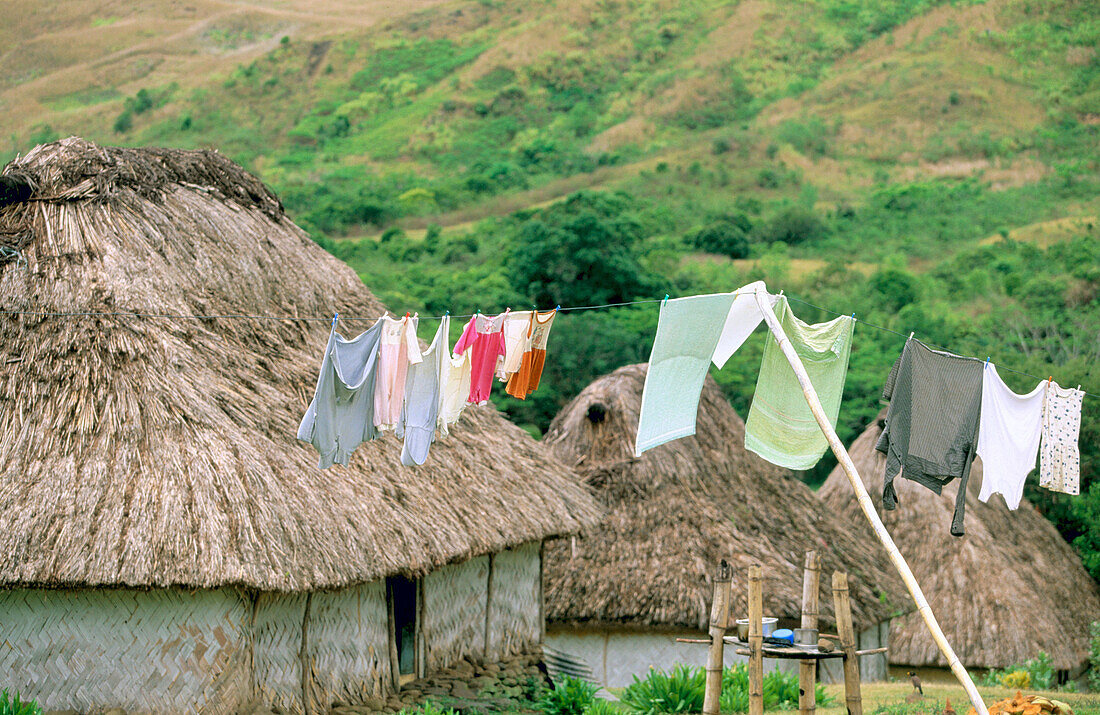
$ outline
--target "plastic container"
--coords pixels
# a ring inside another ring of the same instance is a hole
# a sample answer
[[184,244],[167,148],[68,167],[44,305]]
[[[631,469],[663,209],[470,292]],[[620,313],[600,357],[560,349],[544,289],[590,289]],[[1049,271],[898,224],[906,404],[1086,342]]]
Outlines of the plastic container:
[[790,645],[794,645],[794,632],[790,629],[785,628],[776,630],[770,636],[775,639],[785,641]]

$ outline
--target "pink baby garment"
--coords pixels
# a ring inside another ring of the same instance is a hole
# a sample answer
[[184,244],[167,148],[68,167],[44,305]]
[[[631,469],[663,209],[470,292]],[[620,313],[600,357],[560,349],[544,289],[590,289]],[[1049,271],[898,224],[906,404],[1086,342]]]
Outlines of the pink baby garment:
[[469,402],[475,404],[484,404],[489,400],[492,384],[492,379],[498,358],[506,355],[506,349],[503,328],[507,312],[492,318],[480,315],[474,317],[467,323],[454,351],[455,355],[461,355],[469,351],[471,363],[471,376]]
[[382,429],[393,429],[401,418],[407,373],[409,363],[419,363],[423,360],[416,334],[419,316],[395,319],[385,315],[381,320],[383,324],[379,350],[375,394],[374,424]]

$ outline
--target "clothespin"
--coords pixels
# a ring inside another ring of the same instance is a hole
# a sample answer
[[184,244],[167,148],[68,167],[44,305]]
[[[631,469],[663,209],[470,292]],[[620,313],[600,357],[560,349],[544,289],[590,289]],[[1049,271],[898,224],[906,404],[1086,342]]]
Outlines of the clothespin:
[[662,302],[662,307],[664,307],[666,305],[669,298],[669,295],[667,294],[666,293]]
[[332,322],[332,326],[334,329],[337,324],[339,315],[339,312],[335,312],[333,321]]
[[555,308],[555,312],[559,311],[561,308],[560,304],[557,304]]
[[916,331],[912,332],[911,332],[907,340],[912,340],[914,336],[915,332]]
[[989,366],[988,365],[990,361],[990,357],[988,355],[985,362],[985,366]]
[[444,314],[444,318],[445,317],[449,316],[449,310],[446,310]]
[[1049,376],[1048,379],[1048,387],[1052,382],[1052,376]]
[[856,319],[856,314],[854,311],[851,315],[851,318],[854,322]]

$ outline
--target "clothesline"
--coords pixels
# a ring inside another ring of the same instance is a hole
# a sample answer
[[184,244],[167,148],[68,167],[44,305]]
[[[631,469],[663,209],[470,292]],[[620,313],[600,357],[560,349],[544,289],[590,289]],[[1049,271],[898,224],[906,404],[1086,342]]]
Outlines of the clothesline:
[[[200,320],[223,319],[242,319],[280,321],[294,320],[299,321],[332,321],[334,316],[297,316],[289,315],[279,316],[248,314],[233,314],[201,315],[187,314],[118,312],[88,312],[82,311],[64,312],[0,310],[0,315],[23,315],[56,318],[81,317],[122,317],[160,319],[195,319]],[[569,312],[604,309],[647,304],[662,303],[670,299],[667,295],[662,299],[651,299],[582,306],[556,306],[558,312]],[[910,334],[904,333],[857,318],[854,313],[843,313],[808,302],[786,293],[788,299],[836,316],[851,315],[854,321],[875,329],[893,334],[903,338],[908,338]],[[440,316],[420,316],[420,320],[439,320],[448,315],[454,319],[471,318],[482,313],[451,315],[449,312]],[[996,363],[997,367],[1013,373],[1039,380],[1048,379]],[[340,315],[340,320],[376,320],[380,316]],[[936,349],[953,352],[948,348],[929,343],[925,343]],[[1100,397],[1094,393],[1083,391],[1085,395],[1092,397]]]

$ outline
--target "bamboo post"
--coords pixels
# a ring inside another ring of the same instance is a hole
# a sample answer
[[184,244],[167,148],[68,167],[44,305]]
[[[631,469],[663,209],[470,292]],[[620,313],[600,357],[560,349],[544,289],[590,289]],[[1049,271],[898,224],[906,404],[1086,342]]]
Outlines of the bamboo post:
[[[810,551],[805,554],[801,621],[800,626],[804,629],[818,629],[820,571],[816,551]],[[799,715],[815,715],[816,707],[816,663],[808,659],[800,660],[799,669]]]
[[718,715],[724,664],[724,636],[729,624],[731,580],[731,569],[723,559],[714,579],[713,597],[709,632],[711,637],[706,668],[706,680],[702,713],[705,715]]
[[791,345],[766,299],[766,291],[759,287],[756,292],[757,303],[769,328],[789,363],[801,387],[811,411],[856,494],[857,502],[902,578],[935,642],[947,661],[953,673],[965,690],[978,715],[988,715],[988,711],[973,681],[947,641],[920,587],[907,563],[890,536],[878,515],[853,462],[826,415],[803,364]]
[[763,715],[764,710],[763,695],[763,672],[762,593],[762,570],[760,565],[753,565],[749,567],[748,589],[749,631],[748,637],[750,654],[749,659],[749,715]]
[[844,672],[845,698],[848,715],[862,715],[859,664],[856,652],[856,638],[852,622],[847,573],[834,572],[832,578],[832,588],[834,604],[834,610],[841,647],[844,654],[843,668]]

